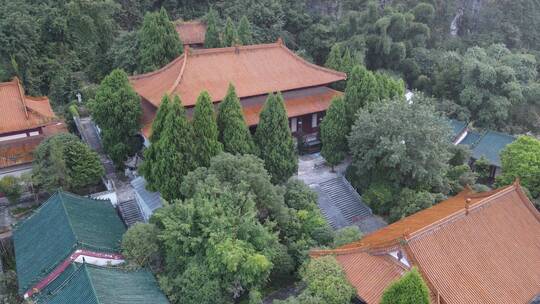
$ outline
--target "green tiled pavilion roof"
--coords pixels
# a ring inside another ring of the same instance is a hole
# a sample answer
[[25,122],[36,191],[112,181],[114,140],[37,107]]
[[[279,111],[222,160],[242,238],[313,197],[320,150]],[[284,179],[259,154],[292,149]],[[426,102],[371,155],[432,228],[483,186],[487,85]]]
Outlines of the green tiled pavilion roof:
[[101,252],[118,252],[121,239],[125,228],[110,201],[96,200],[64,192],[58,192],[53,195],[31,216],[16,227],[13,236],[15,250],[16,264],[19,287],[19,293],[22,294],[42,279],[71,254],[76,249],[86,249]]
[[126,271],[118,269],[98,267],[85,264],[79,265],[73,264],[59,277],[36,299],[37,304],[70,304],[74,303],[89,304],[165,304],[169,303],[165,296],[160,290],[155,279],[151,273],[145,270],[131,271]]
[[465,122],[459,121],[454,119],[450,119],[450,126],[451,124],[453,138],[456,138],[460,133],[466,129],[467,125]]
[[459,144],[466,145],[470,147],[474,146],[482,136],[481,134],[474,131],[470,130],[465,137]]
[[500,152],[509,144],[516,140],[516,138],[510,135],[498,132],[492,131],[488,131],[472,146],[472,156],[474,159],[478,159],[483,156],[493,165],[499,167],[501,166],[500,157]]

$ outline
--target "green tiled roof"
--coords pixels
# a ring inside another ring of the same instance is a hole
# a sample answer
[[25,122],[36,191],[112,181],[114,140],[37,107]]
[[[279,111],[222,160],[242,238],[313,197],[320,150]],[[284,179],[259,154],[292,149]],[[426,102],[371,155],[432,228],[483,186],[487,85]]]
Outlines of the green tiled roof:
[[465,137],[459,144],[466,145],[470,147],[474,146],[482,136],[481,134],[473,131],[468,131],[467,135]]
[[13,237],[15,250],[16,264],[19,287],[19,293],[22,294],[42,279],[71,254],[76,249],[87,249],[102,252],[118,252],[121,238],[126,229],[109,201],[91,199],[64,192],[58,192],[53,195],[29,218],[18,224],[14,231]]
[[501,166],[500,157],[500,152],[509,144],[516,140],[516,138],[507,134],[497,132],[493,131],[487,131],[472,147],[472,156],[474,159],[478,159],[483,156],[493,165],[499,167]]
[[169,303],[165,296],[160,290],[155,279],[151,273],[145,270],[131,271],[126,271],[117,269],[97,267],[85,264],[80,265],[72,264],[66,271],[68,274],[58,277],[51,285],[55,284],[55,288],[50,288],[37,299],[37,304],[70,304],[74,303],[89,304],[165,304]]
[[456,138],[460,133],[466,129],[467,125],[465,122],[459,121],[454,119],[450,119],[450,124],[452,128],[452,132],[453,138]]

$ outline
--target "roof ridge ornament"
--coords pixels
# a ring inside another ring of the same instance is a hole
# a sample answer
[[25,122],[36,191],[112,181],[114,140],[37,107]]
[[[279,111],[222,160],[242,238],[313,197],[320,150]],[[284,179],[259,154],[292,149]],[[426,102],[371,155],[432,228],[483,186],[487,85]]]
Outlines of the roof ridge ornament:
[[171,88],[167,91],[168,95],[171,95],[179,84],[180,84],[180,82],[184,73],[188,58],[188,55],[191,49],[190,49],[189,45],[186,45],[184,49],[183,57],[184,57],[181,69],[179,74],[177,78]]
[[27,120],[29,117],[29,116],[25,98],[25,96],[20,80],[16,75],[13,80],[16,83],[18,91],[24,111]]

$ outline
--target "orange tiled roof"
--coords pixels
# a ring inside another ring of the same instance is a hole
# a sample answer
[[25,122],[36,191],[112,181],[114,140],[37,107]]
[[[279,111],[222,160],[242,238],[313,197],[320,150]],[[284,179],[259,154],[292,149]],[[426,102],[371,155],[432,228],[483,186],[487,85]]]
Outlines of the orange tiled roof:
[[129,77],[136,92],[156,107],[158,107],[164,94],[178,94],[185,106],[194,106],[197,97],[203,90],[207,90],[213,98],[213,103],[224,99],[229,83],[235,84],[237,93],[240,98],[265,94],[270,92],[285,91],[329,84],[346,78],[345,74],[311,64],[299,57],[278,41],[278,43],[210,49],[186,49],[183,55],[177,58],[163,68],[150,73]]
[[181,40],[184,45],[200,44],[204,44],[206,31],[207,27],[206,24],[201,21],[188,21],[184,22],[179,20],[180,21],[176,21],[175,28]]
[[24,90],[18,79],[19,78],[15,78],[9,82],[0,83],[0,134],[4,133],[21,131],[35,128],[43,126],[57,119],[56,118],[47,97],[30,97],[24,95]]
[[[367,263],[368,257],[385,256],[398,265],[404,265],[391,257],[388,252],[400,250],[404,253],[410,264],[418,266],[433,295],[439,296],[446,304],[485,303],[526,303],[540,292],[540,214],[526,197],[517,183],[510,186],[486,193],[474,194],[469,190],[464,191],[456,196],[425,210],[403,219],[367,236],[360,241],[332,250],[313,251],[312,256],[335,254],[345,269],[350,280],[356,287],[360,296],[372,303],[378,303],[381,293],[380,286],[369,285],[365,280],[379,280],[383,282],[388,280],[387,272],[373,273],[367,267],[365,271],[353,264]],[[388,269],[387,265],[379,261],[376,269]]]
[[367,252],[358,252],[355,254],[349,254],[336,256],[337,261],[342,265],[349,281],[357,290],[358,296],[368,303],[379,303],[381,297],[386,286],[399,278],[407,270],[398,264],[390,260],[390,258],[380,255],[372,255]]
[[[330,105],[333,98],[337,96],[341,96],[343,93],[329,88],[325,88],[326,90],[317,94],[295,97],[285,100],[285,106],[288,117],[295,117],[311,113],[326,111]],[[253,126],[258,124],[259,120],[259,115],[265,103],[258,103],[258,104],[243,107],[244,117],[248,126]]]

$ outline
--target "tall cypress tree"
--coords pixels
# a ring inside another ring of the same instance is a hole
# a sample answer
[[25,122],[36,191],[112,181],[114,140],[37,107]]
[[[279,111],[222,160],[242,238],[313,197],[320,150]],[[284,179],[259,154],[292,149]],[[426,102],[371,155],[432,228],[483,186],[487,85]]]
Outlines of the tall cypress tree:
[[264,161],[265,167],[272,177],[272,183],[282,183],[288,180],[298,170],[298,159],[288,121],[288,117],[285,108],[283,99],[280,93],[275,95],[271,93],[268,97],[260,114],[260,118],[255,135],[255,140],[261,157]]
[[164,95],[157,113],[155,118],[152,124],[152,133],[149,139],[151,144],[144,152],[144,161],[141,165],[138,170],[141,175],[144,176],[147,181],[152,181],[147,184],[147,188],[152,191],[158,191],[157,182],[152,182],[156,180],[154,173],[154,167],[158,160],[157,143],[163,130],[165,124],[166,118],[169,112],[170,104],[170,100],[168,95]]
[[378,101],[378,85],[375,76],[363,66],[357,65],[352,70],[347,81],[345,92],[345,102],[347,114],[347,121],[349,128],[353,125],[357,111],[367,105]]
[[254,144],[249,130],[245,122],[240,102],[235,91],[234,85],[230,84],[226,95],[223,101],[221,102],[217,118],[217,123],[219,131],[219,140],[223,145],[224,151],[233,154],[254,154]]
[[142,26],[138,32],[139,48],[139,71],[144,72],[152,71],[158,69],[167,64],[182,53],[182,44],[173,24],[170,20],[163,6],[159,12],[150,12],[145,15]]
[[342,50],[340,46],[340,44],[334,44],[332,47],[325,63],[325,67],[335,70],[340,70],[342,66]]
[[345,158],[347,149],[347,139],[348,129],[347,125],[345,104],[342,97],[338,97],[333,99],[331,104],[320,126],[322,146],[321,154],[332,167],[332,171],[334,171],[334,166],[340,163]]
[[[344,59],[345,59],[342,55],[343,52],[341,48],[340,44],[334,44],[332,47],[330,52],[325,63],[325,67],[338,71],[344,72]],[[332,84],[331,87],[337,90],[343,91],[345,85],[345,81],[341,81]],[[349,55],[350,58],[350,52]]]
[[210,159],[221,152],[223,148],[222,144],[218,140],[218,134],[219,134],[216,121],[213,104],[210,95],[204,90],[199,96],[195,105],[192,123],[195,137],[195,144],[194,148],[195,152],[195,158],[198,165],[208,167],[210,164]]
[[90,103],[90,108],[93,118],[102,130],[103,145],[105,150],[114,162],[117,167],[123,167],[123,161],[130,155],[133,155],[140,147],[137,145],[136,136],[140,129],[140,119],[142,112],[140,98],[130,85],[127,74],[123,70],[115,69],[109,75],[104,78],[96,92],[95,98]]
[[164,199],[169,201],[175,199],[181,198],[180,189],[184,176],[196,167],[193,157],[194,153],[193,142],[193,129],[186,116],[185,110],[178,96],[175,96],[169,107],[163,128],[159,136],[159,140],[155,143],[156,147],[156,154],[158,157],[152,165],[151,163],[152,170],[151,179],[147,180],[150,187],[159,190]]
[[253,39],[251,27],[250,23],[247,17],[244,15],[240,20],[238,28],[238,39],[240,44],[243,45],[248,45],[253,44]]
[[226,23],[225,28],[223,34],[223,39],[222,43],[224,47],[228,47],[233,46],[238,43],[238,33],[236,30],[234,23],[230,17],[228,17]]
[[204,44],[205,48],[217,48],[221,47],[221,42],[218,27],[218,18],[216,10],[210,9],[206,19],[207,25],[207,30],[205,36],[205,40]]

